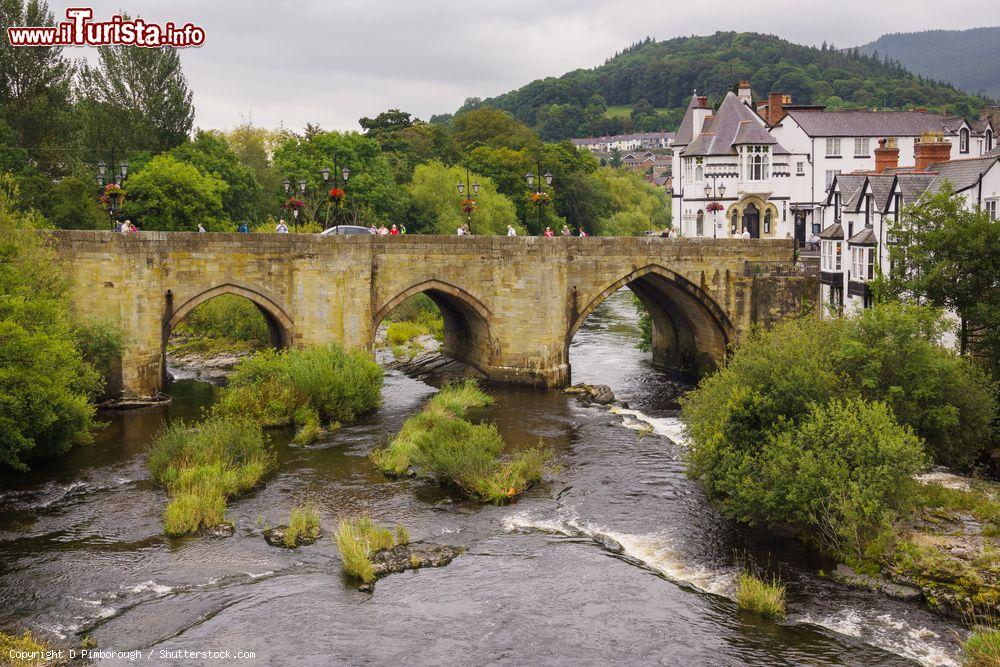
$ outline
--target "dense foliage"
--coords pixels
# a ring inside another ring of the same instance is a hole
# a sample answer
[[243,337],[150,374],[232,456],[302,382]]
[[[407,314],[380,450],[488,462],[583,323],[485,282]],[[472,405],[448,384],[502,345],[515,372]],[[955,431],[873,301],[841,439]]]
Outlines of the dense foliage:
[[122,213],[145,230],[180,231],[196,231],[199,222],[211,231],[234,231],[224,214],[223,198],[229,186],[222,180],[168,154],[164,154],[154,158],[137,174],[128,180],[127,198]]
[[[680,37],[660,42],[646,40],[630,47],[599,67],[534,81],[509,93],[484,101],[473,98],[460,111],[483,106],[494,106],[535,128],[544,140],[557,140],[575,136],[590,136],[634,130],[675,129],[695,89],[716,103],[743,78],[750,81],[759,97],[772,90],[789,93],[797,104],[826,104],[831,108],[854,106],[886,108],[928,107],[932,110],[976,117],[987,100],[960,92],[951,86],[924,79],[873,55],[840,51],[832,46],[817,48],[798,45],[771,35],[740,32],[720,32],[707,36]],[[623,117],[608,111],[614,105],[629,105],[631,113]]]
[[301,349],[295,348],[280,351],[266,350],[244,360],[237,365],[217,406],[222,415],[242,416],[268,427],[295,425],[314,431],[317,423],[348,422],[379,405],[383,377],[381,368],[363,351],[346,352],[338,344],[332,344]]
[[958,334],[960,351],[972,353],[986,362],[996,377],[1000,377],[1000,268],[1000,228],[984,209],[966,210],[962,205],[963,200],[946,190],[907,209],[889,231],[899,242],[890,246],[891,273],[880,280],[879,293],[884,297],[911,299],[952,310],[958,314],[960,321]]
[[247,343],[252,347],[263,347],[270,343],[270,336],[267,322],[257,306],[248,299],[235,295],[226,294],[209,300],[193,309],[175,329],[174,333],[180,336],[219,340],[224,342]]
[[928,461],[967,468],[979,460],[991,443],[991,423],[996,407],[991,383],[966,360],[937,345],[941,316],[926,309],[892,304],[869,309],[844,320],[799,319],[787,321],[744,342],[724,369],[706,379],[685,400],[683,414],[690,432],[689,473],[703,482],[710,497],[728,515],[743,522],[765,524],[783,523],[797,527],[803,536],[838,556],[859,555],[905,500],[906,481]]
[[43,222],[37,214],[19,214],[13,211],[8,194],[0,194],[0,464],[24,471],[31,459],[60,454],[76,443],[88,440],[95,410],[89,401],[101,391],[101,376],[86,361],[78,345],[78,333],[69,311],[68,282],[60,271],[56,270],[54,257],[36,228]]

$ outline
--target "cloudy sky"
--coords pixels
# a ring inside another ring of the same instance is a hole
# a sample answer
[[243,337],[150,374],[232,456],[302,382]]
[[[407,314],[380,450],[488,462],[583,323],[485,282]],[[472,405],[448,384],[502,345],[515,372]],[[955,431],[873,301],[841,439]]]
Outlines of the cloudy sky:
[[[229,128],[246,118],[262,126],[296,129],[311,121],[327,129],[357,129],[357,118],[397,106],[422,118],[456,109],[467,96],[487,97],[513,89],[536,78],[599,65],[617,50],[648,35],[658,39],[726,30],[748,30],[773,33],[796,42],[817,45],[826,40],[839,46],[860,45],[884,33],[942,28],[955,29],[1000,24],[1000,3],[971,0],[950,0],[945,14],[939,1],[917,0],[770,0],[766,2],[647,0],[455,0],[240,0],[96,0],[70,3],[48,0],[58,20],[69,6],[91,5],[101,20],[123,9],[153,22],[197,23],[207,31],[205,46],[185,50],[181,57],[195,95],[196,125],[206,128]],[[69,49],[70,55],[84,56],[93,49]]]

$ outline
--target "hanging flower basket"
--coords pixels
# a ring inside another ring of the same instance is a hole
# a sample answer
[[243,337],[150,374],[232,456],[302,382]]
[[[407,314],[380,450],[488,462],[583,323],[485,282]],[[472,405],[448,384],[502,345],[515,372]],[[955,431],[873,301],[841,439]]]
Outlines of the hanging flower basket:
[[330,201],[340,206],[346,196],[346,191],[340,188],[334,187],[329,190],[328,196]]
[[300,199],[290,198],[285,202],[284,207],[285,209],[293,212],[301,210],[305,206],[304,201]]
[[720,212],[724,210],[724,206],[718,202],[710,202],[706,208],[707,211],[711,213]]
[[461,201],[462,211],[467,214],[470,214],[476,209],[477,205],[476,201],[470,198],[466,198]]
[[110,211],[121,206],[125,198],[126,193],[117,183],[108,183],[105,187],[103,192],[99,199],[104,208]]
[[550,202],[550,198],[547,192],[536,192],[531,194],[530,199],[533,204],[540,207],[544,206]]

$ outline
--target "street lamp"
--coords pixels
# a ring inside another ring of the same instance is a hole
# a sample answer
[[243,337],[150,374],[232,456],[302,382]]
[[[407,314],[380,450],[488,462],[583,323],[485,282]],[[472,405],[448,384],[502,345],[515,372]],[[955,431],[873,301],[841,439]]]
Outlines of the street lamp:
[[[346,185],[350,176],[350,170],[346,165],[339,169],[339,177],[338,176],[338,151],[334,152],[334,166],[332,170],[328,166],[324,166],[320,171],[324,186],[328,194],[328,210],[326,223],[326,227],[329,227],[331,212],[334,201],[333,197],[329,196],[329,192],[334,188],[341,189],[346,189]],[[338,178],[342,177],[344,188],[338,188]],[[337,201],[338,205],[345,195],[341,194]],[[330,180],[331,172],[333,175],[333,181],[331,185]]]
[[[290,196],[293,191],[293,181],[289,178],[286,177],[283,182],[284,191],[286,196]],[[300,195],[304,198],[306,191],[307,184],[306,180],[303,178],[298,181],[298,188]],[[297,222],[299,215],[299,209],[296,205],[292,207],[293,223],[297,230]],[[288,207],[286,203],[286,208]]]
[[[704,189],[706,199],[715,199],[724,197],[726,189],[724,184],[715,185],[720,175],[713,173],[711,174],[705,174],[705,178],[711,178],[711,184],[706,182]],[[713,238],[717,238],[717,232],[721,227],[721,223],[716,221],[716,215],[717,211],[712,210],[713,222]]]
[[[545,193],[540,189],[533,192],[537,197],[536,205],[537,209],[538,225],[539,231],[541,227],[541,208],[543,204],[542,197]],[[547,172],[541,176],[546,186],[551,186],[554,177],[551,172]],[[534,187],[535,179],[535,174],[529,172],[525,176],[529,189]],[[537,173],[541,174],[540,160],[536,160]],[[541,188],[541,182],[539,182],[539,188]]]
[[[116,165],[115,156],[115,149],[111,149],[111,164],[106,163],[102,160],[97,163],[98,174],[96,180],[101,190],[102,196],[104,193],[104,188],[111,183],[121,186],[127,176],[129,165],[126,159]],[[119,203],[119,197],[114,197],[110,199],[109,213],[113,225],[117,215]]]
[[470,174],[468,169],[466,169],[466,182],[462,184],[461,179],[457,184],[457,189],[460,196],[463,196],[468,189],[469,196],[464,198],[462,202],[463,210],[467,215],[467,224],[471,235],[472,230],[471,227],[471,214],[475,207],[475,196],[479,194],[480,184],[476,182],[470,184]]

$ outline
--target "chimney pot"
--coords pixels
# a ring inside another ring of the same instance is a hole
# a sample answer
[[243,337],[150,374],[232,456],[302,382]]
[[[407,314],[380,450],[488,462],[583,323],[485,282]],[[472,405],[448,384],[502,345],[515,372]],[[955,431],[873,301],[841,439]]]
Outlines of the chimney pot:
[[773,126],[782,120],[785,115],[784,106],[791,103],[791,96],[787,94],[778,92],[772,92],[768,94],[767,109],[767,115],[766,120],[769,126]]
[[875,170],[877,174],[881,174],[887,169],[894,169],[898,167],[898,163],[899,149],[896,147],[894,139],[887,140],[885,137],[878,140],[878,147],[875,151]]
[[926,171],[931,164],[950,161],[951,152],[951,144],[944,141],[943,132],[923,132],[920,141],[914,144],[914,150],[915,170],[920,171]]

